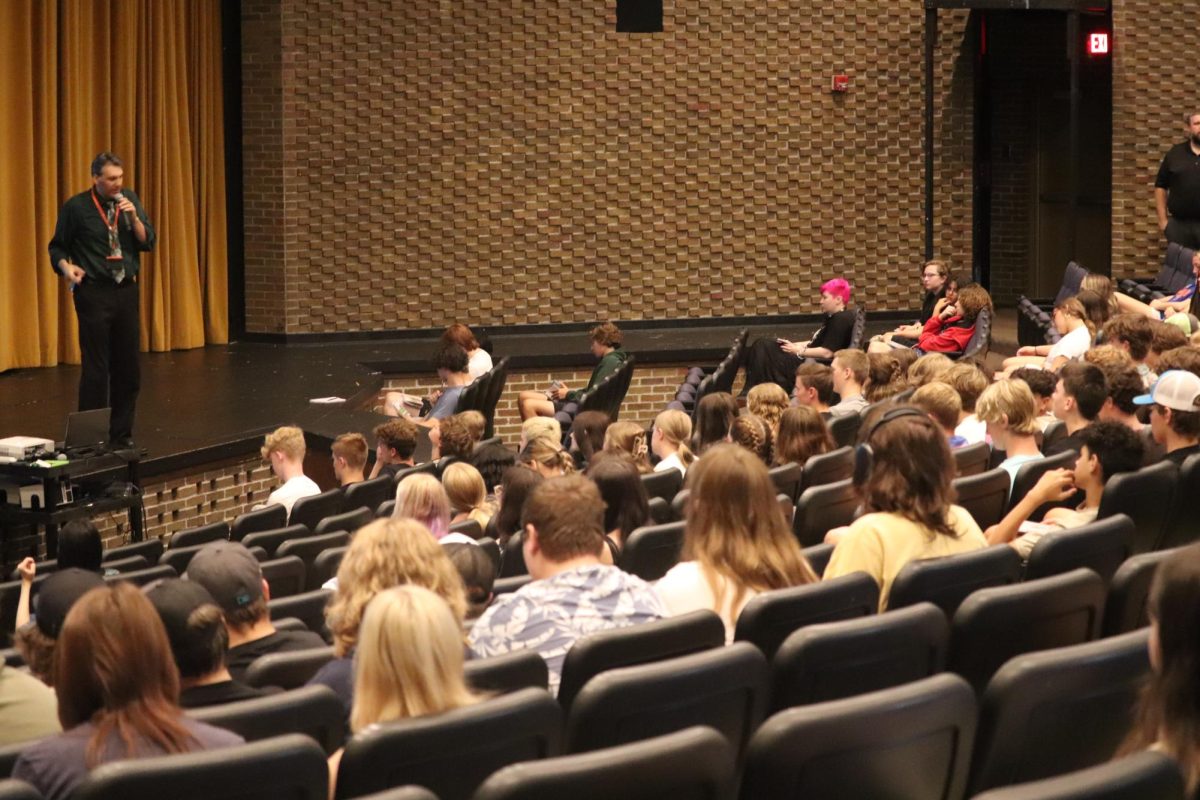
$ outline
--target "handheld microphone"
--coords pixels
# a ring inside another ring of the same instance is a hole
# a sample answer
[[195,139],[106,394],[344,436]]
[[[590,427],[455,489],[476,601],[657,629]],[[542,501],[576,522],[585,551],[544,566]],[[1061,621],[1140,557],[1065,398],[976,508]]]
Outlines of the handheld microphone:
[[[133,212],[128,211],[124,211],[123,216],[128,227],[132,228],[134,224],[133,216]],[[119,202],[125,199],[122,193],[118,192],[113,198]]]

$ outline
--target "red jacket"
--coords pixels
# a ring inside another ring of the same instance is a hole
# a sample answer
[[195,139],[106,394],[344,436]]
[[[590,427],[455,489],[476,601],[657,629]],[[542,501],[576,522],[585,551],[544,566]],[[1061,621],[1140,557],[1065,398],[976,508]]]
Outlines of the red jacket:
[[961,315],[944,320],[937,316],[931,317],[925,324],[916,346],[926,352],[955,353],[962,353],[975,332],[975,323],[966,324]]

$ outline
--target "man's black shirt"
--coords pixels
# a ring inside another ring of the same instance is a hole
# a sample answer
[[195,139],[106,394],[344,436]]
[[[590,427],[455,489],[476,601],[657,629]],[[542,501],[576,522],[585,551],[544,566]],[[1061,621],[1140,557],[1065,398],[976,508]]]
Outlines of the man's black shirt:
[[1168,151],[1161,164],[1154,187],[1168,190],[1168,209],[1171,216],[1186,220],[1200,220],[1200,155],[1194,153],[1189,142],[1184,142],[1174,146]]
[[156,233],[149,221],[136,194],[130,189],[123,189],[122,194],[133,203],[138,217],[146,228],[147,237],[144,243],[139,241],[125,218],[125,214],[118,213],[118,234],[122,257],[121,261],[107,261],[110,252],[107,225],[95,203],[99,202],[102,210],[111,201],[101,198],[91,189],[69,198],[60,211],[54,235],[49,245],[51,267],[60,274],[59,263],[63,258],[84,269],[89,280],[113,281],[113,266],[123,267],[126,277],[137,276],[140,265],[140,252],[153,250],[156,240]]
[[826,348],[835,353],[839,350],[849,348],[857,315],[853,309],[845,309],[826,317],[823,325],[816,333],[810,342],[809,347],[814,348]]

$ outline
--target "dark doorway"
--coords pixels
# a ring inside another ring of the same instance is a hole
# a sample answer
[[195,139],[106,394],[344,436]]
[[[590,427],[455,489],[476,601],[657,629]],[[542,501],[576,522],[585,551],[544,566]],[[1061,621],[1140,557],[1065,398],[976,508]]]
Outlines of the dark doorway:
[[[1094,273],[1110,274],[1111,190],[1111,57],[1087,53],[1088,36],[1095,31],[1110,31],[1109,15],[1056,11],[988,11],[975,11],[974,30],[976,44],[974,258],[979,275],[999,302],[1012,301],[1022,294],[1034,297],[1054,296],[1068,261],[1075,260]],[[1072,138],[1071,109],[1074,102],[1079,128]],[[1077,59],[1076,90],[1073,94],[1072,58]]]

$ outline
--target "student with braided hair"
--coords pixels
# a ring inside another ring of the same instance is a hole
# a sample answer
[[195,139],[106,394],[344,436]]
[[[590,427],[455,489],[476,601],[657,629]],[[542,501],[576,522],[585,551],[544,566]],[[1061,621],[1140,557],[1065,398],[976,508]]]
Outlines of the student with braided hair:
[[730,431],[730,438],[734,443],[743,447],[756,455],[766,466],[771,463],[773,448],[773,439],[771,430],[765,420],[752,414],[744,414],[735,419]]

